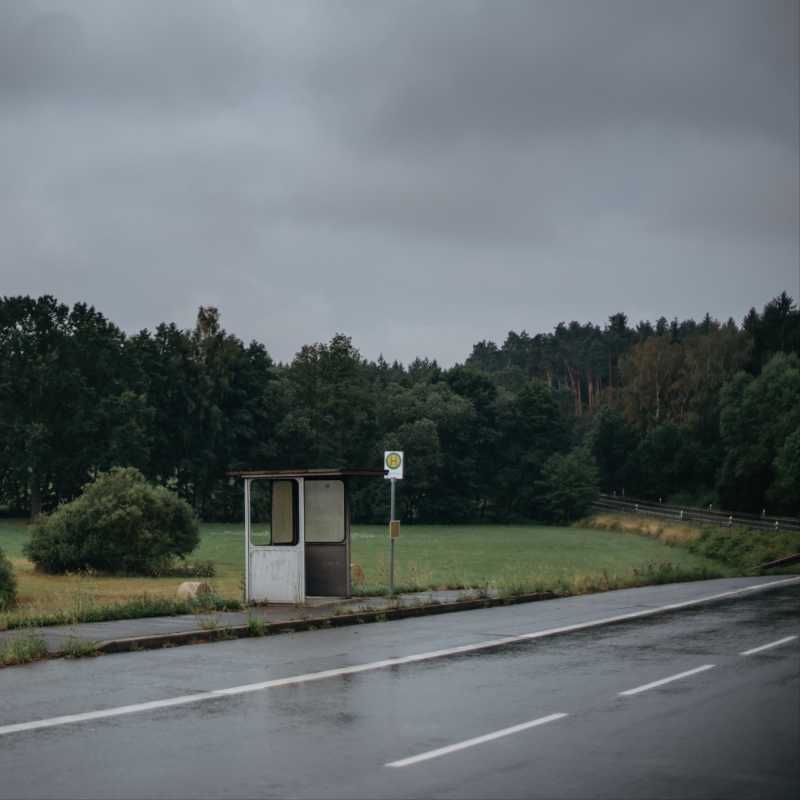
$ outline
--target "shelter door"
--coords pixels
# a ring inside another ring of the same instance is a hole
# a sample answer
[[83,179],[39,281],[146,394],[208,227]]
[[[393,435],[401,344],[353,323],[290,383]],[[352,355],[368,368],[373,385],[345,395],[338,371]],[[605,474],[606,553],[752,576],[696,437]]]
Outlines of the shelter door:
[[350,523],[344,481],[332,479],[305,479],[304,484],[305,576],[306,594],[310,596],[350,597]]
[[304,602],[305,590],[302,527],[299,511],[302,494],[302,482],[294,480],[260,481],[247,480],[245,485],[246,499],[247,561],[247,599],[251,602],[262,602],[300,604]]

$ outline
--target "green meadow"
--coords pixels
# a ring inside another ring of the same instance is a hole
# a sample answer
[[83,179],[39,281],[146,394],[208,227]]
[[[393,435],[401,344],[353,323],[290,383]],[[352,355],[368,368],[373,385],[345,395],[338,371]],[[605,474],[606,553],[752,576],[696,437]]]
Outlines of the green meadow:
[[[631,533],[576,527],[553,527],[534,525],[405,525],[395,548],[395,584],[399,592],[449,588],[513,594],[532,590],[572,594],[660,582],[732,575],[731,567],[652,538]],[[10,618],[74,612],[77,620],[82,608],[123,604],[144,596],[170,600],[184,578],[112,576],[86,573],[53,576],[38,573],[24,556],[23,546],[29,534],[25,521],[0,520],[0,545],[12,562],[18,580],[18,607],[0,616],[0,628],[6,627]],[[207,523],[201,526],[201,541],[191,560],[214,562],[216,574],[210,581],[218,595],[234,601],[242,598],[244,544],[241,524]],[[388,587],[388,534],[385,526],[355,524],[352,533],[353,590],[356,595],[384,594]]]

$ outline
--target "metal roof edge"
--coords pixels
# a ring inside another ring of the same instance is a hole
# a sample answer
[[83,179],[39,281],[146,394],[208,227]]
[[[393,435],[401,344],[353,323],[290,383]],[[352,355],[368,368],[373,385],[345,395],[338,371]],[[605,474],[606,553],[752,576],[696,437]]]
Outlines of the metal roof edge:
[[225,476],[239,478],[275,478],[326,477],[383,477],[385,473],[382,469],[365,468],[343,469],[327,469],[323,468],[305,469],[266,469],[248,468],[250,469],[232,470],[226,471]]

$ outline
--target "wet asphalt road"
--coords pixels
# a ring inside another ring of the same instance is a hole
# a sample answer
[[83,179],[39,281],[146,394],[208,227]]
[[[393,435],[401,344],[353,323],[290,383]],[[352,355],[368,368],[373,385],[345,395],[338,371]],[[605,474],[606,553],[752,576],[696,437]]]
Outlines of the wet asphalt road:
[[[730,601],[569,634],[145,712],[0,736],[0,797],[511,797],[718,798],[800,796],[800,638],[746,657],[741,652],[800,633],[800,585]],[[170,650],[109,656],[90,662],[55,661],[0,672],[0,725],[178,696],[273,678],[302,674],[529,632],[547,604],[528,605]],[[390,763],[559,713],[567,715],[529,729],[406,766],[388,767]],[[630,696],[621,692],[711,664],[712,668]]]

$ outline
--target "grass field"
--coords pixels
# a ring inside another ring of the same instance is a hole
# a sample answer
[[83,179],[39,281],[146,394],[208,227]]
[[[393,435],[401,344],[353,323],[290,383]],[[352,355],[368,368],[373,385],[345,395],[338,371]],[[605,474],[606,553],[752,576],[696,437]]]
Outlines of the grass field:
[[[719,563],[649,539],[624,533],[592,530],[576,527],[462,525],[458,526],[406,526],[396,548],[397,582],[401,588],[446,588],[481,587],[492,583],[500,592],[527,589],[572,593],[637,582],[637,576],[653,575],[669,563],[678,572],[728,574]],[[366,582],[355,590],[367,593],[382,590],[386,583],[387,540],[384,526],[357,526],[353,528],[352,561],[362,566]]]
[[[396,587],[402,591],[442,588],[481,588],[512,594],[523,591],[548,590],[569,594],[672,580],[729,575],[733,571],[717,561],[691,554],[681,547],[672,547],[659,540],[617,531],[523,525],[440,526],[405,526],[396,547]],[[0,546],[12,561],[18,580],[18,609],[10,613],[16,617],[68,610],[79,616],[82,607],[122,603],[143,595],[172,599],[182,578],[146,578],[103,576],[88,574],[52,576],[37,573],[21,551],[28,534],[24,521],[0,519]],[[203,524],[201,542],[192,559],[214,561],[217,574],[211,581],[218,595],[237,600],[242,598],[243,537],[241,524]],[[363,571],[364,581],[354,582],[354,593],[361,595],[385,593],[388,581],[388,547],[386,526],[353,525],[352,560]],[[0,629],[7,626],[9,615],[0,614]]]

